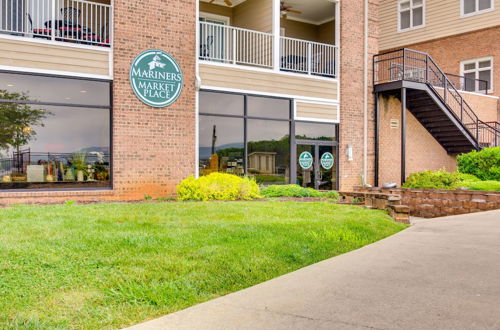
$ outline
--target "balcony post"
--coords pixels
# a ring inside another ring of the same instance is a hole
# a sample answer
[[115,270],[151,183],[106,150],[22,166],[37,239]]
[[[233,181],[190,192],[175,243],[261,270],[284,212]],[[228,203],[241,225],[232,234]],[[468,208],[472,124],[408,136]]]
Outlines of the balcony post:
[[273,71],[280,71],[280,66],[281,48],[280,50],[281,40],[280,32],[281,30],[281,14],[280,10],[281,6],[281,0],[272,0],[273,8],[273,27],[272,45],[273,67]]
[[237,44],[238,46],[237,39],[237,33],[236,29],[233,28],[232,31],[232,62],[234,66],[236,64],[237,50]]
[[402,88],[401,91],[401,185],[405,184],[406,176],[406,117],[407,97],[407,93],[406,88]]
[[312,71],[312,45],[309,41],[308,43],[307,50],[307,60],[308,70],[308,74],[311,75]]
[[56,28],[55,24],[56,12],[56,0],[51,0],[51,40],[54,41],[55,41]]

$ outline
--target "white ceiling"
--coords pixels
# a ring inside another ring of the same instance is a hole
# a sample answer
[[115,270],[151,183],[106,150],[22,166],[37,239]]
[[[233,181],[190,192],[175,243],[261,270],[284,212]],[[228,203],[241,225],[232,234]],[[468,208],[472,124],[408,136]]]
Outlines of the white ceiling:
[[[246,1],[247,0],[230,0],[233,5],[231,6],[234,7]],[[227,6],[224,2],[223,0],[216,0],[212,3],[215,5]],[[207,3],[211,1],[212,0],[200,0],[203,2],[207,2]]]
[[318,24],[319,23],[323,23],[332,19],[335,17],[335,4],[328,0],[285,0],[285,5],[294,7],[291,9],[297,10],[302,12],[301,15],[290,13],[286,16],[291,19],[301,20],[306,22]]
[[[335,18],[335,4],[330,0],[285,0],[285,5],[294,7],[292,9],[303,12],[300,15],[291,13],[287,14],[287,18],[315,24],[320,24]],[[248,0],[230,0],[234,7]],[[224,6],[227,6],[223,0],[215,0],[212,4]],[[200,0],[209,3],[212,0]]]

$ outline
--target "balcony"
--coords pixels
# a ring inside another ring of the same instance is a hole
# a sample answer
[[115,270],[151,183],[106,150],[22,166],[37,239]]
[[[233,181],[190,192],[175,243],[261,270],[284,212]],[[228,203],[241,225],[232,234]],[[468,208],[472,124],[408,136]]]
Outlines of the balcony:
[[[338,78],[339,53],[335,38],[336,25],[335,16],[335,4],[331,2],[318,0],[304,1],[282,1],[280,11],[276,11],[277,7],[272,6],[273,1],[250,1],[246,0],[228,1],[216,1],[201,0],[200,5],[199,42],[199,59],[210,63],[266,69],[281,72],[328,78]],[[272,24],[273,21],[280,23],[276,26]]]
[[109,2],[111,0],[97,2],[80,0],[0,0],[1,7],[0,22],[0,35],[7,35],[60,42],[106,47],[110,47],[112,38],[111,27],[112,7]]

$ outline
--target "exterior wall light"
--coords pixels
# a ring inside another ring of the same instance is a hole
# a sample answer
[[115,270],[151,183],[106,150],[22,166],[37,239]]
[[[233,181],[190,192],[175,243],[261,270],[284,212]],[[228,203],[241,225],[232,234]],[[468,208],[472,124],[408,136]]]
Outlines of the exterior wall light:
[[346,152],[348,159],[348,161],[353,161],[353,152],[352,145],[348,145],[347,148]]

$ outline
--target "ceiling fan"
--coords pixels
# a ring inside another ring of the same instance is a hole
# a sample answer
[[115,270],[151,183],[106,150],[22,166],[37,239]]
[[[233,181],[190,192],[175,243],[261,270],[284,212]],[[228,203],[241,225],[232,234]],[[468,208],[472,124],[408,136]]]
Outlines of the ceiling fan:
[[[230,7],[234,4],[229,0],[223,0],[226,5]],[[212,0],[208,3],[212,4],[215,0]]]
[[281,1],[280,11],[282,16],[282,17],[286,18],[286,17],[288,13],[297,14],[302,14],[302,12],[297,10],[291,9],[294,7],[285,4],[285,1]]

